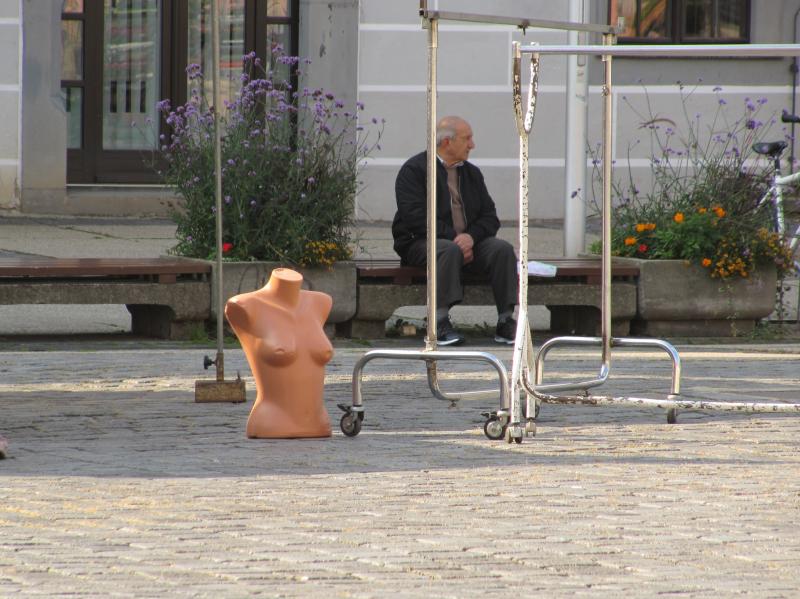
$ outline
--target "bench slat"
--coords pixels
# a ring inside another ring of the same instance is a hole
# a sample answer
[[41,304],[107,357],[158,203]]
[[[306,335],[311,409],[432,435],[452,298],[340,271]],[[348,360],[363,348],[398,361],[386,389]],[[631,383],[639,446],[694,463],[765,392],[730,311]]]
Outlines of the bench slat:
[[[376,278],[391,279],[397,284],[409,284],[415,279],[425,278],[427,274],[425,267],[400,266],[399,260],[383,259],[384,260],[357,261],[357,273],[359,279],[371,279]],[[586,278],[591,282],[599,282],[601,274],[601,262],[599,258],[541,258],[537,261],[555,265],[557,269],[555,277],[541,277],[530,275],[532,279],[548,279],[555,278],[560,279],[574,277]],[[638,277],[639,269],[636,265],[628,262],[619,262],[612,260],[612,277]]]
[[211,265],[202,261],[176,258],[61,258],[25,257],[27,258],[0,259],[0,277],[27,277],[44,278],[48,277],[105,276],[122,276],[165,275],[165,280],[174,279],[174,275],[193,274],[211,274]]

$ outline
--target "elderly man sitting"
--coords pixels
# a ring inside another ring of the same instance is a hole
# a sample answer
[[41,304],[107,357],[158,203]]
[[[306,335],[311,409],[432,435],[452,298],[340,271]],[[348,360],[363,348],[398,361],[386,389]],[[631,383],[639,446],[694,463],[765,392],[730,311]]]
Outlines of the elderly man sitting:
[[[437,126],[437,195],[436,218],[437,301],[436,310],[438,340],[440,345],[457,345],[464,342],[464,337],[453,328],[449,316],[449,309],[463,300],[462,272],[470,272],[487,276],[492,287],[498,315],[494,340],[499,343],[510,344],[514,342],[516,323],[512,316],[517,301],[518,285],[515,254],[511,244],[495,236],[500,226],[494,202],[488,192],[481,171],[467,160],[471,150],[475,148],[472,129],[467,121],[457,116],[441,118]],[[427,261],[426,198],[427,152],[422,152],[407,160],[397,175],[395,187],[397,210],[392,227],[394,247],[404,265],[425,266]]]

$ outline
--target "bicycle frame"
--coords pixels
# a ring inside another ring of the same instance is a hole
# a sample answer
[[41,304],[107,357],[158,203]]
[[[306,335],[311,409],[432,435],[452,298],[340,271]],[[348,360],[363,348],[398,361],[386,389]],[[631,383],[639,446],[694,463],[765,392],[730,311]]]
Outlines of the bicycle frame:
[[[762,206],[768,202],[772,203],[774,210],[774,223],[777,231],[780,235],[785,237],[786,231],[783,203],[783,190],[787,187],[799,181],[800,181],[800,171],[783,176],[780,171],[779,158],[776,161],[775,173],[773,177],[771,186],[758,202],[758,207]],[[789,246],[793,253],[797,246],[800,233],[800,225],[798,225],[789,241]],[[795,268],[800,272],[800,262],[794,260]]]

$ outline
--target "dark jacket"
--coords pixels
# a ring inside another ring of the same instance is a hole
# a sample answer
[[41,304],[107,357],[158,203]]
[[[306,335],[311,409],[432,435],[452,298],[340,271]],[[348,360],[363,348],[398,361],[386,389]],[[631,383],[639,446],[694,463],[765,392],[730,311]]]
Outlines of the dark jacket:
[[[426,184],[427,162],[427,152],[422,152],[408,159],[397,175],[395,187],[397,210],[392,226],[395,252],[404,260],[409,247],[415,240],[427,238],[427,188]],[[469,162],[464,162],[463,166],[458,167],[460,190],[466,218],[466,233],[470,234],[476,244],[488,237],[495,236],[500,226],[496,211],[495,205],[488,192],[482,174],[478,168]],[[436,237],[451,240],[456,236],[452,221],[451,210],[451,203],[446,170],[437,158],[437,196]]]

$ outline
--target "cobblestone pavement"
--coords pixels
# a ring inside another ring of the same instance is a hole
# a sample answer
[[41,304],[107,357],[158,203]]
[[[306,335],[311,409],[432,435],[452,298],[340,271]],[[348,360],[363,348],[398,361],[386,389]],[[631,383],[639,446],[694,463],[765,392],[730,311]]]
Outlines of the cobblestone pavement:
[[[630,407],[543,405],[536,437],[512,446],[483,437],[481,411],[497,408],[497,400],[466,400],[453,407],[430,396],[421,362],[375,360],[366,365],[364,383],[366,419],[360,436],[348,439],[339,432],[337,402],[349,403],[351,370],[365,348],[340,347],[328,370],[325,402],[334,421],[334,438],[317,440],[248,440],[243,435],[249,404],[194,404],[193,381],[209,376],[201,368],[203,349],[175,349],[154,343],[147,349],[70,348],[0,353],[0,431],[10,439],[9,458],[0,462],[0,596],[163,597],[473,597],[500,593],[524,597],[616,596],[621,597],[797,597],[800,593],[800,415],[682,412],[676,425],[667,425],[664,412]],[[719,399],[800,401],[800,345],[682,346],[684,394]],[[670,364],[663,354],[639,350],[615,350],[611,379],[601,393],[663,397],[669,386]],[[596,375],[599,351],[559,349],[548,355],[547,374],[563,379]],[[482,364],[442,363],[446,390],[492,387],[494,374]],[[242,371],[252,401],[253,385],[240,350],[226,351],[228,374]],[[485,348],[507,361],[511,351]]]

